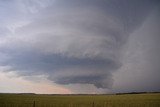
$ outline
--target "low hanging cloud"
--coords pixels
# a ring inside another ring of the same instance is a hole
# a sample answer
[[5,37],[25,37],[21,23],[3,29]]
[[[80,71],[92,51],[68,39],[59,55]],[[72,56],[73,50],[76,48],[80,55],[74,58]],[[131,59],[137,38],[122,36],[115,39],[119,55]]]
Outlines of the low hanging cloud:
[[[155,7],[158,2],[153,0],[120,0],[122,1],[116,0],[55,0],[52,4],[43,6],[35,6],[34,11],[32,11],[35,3],[32,4],[31,12],[26,13],[28,17],[27,22],[15,28],[13,32],[6,34],[4,30],[1,34],[6,36],[0,36],[0,53],[3,57],[0,61],[0,66],[10,66],[10,69],[23,76],[27,75],[48,75],[48,79],[49,79],[58,84],[78,84],[76,83],[85,84],[94,84],[98,88],[111,88],[113,83],[112,73],[118,70],[122,65],[121,58],[123,54],[123,46],[128,42],[128,38],[130,35],[132,33],[142,25],[146,18]],[[41,4],[40,0],[37,4]],[[22,3],[24,7],[26,3]]]

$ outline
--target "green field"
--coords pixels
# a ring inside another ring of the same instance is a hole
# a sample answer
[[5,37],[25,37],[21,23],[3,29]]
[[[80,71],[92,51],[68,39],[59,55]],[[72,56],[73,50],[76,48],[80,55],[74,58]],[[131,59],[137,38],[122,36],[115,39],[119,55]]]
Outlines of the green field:
[[19,94],[0,94],[0,107],[160,107],[160,93],[151,93],[149,94],[131,94],[113,95],[45,95]]

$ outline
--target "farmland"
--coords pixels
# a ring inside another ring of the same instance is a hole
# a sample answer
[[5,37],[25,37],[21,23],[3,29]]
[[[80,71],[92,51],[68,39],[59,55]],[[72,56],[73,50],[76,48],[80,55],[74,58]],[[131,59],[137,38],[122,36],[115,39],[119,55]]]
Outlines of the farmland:
[[149,93],[147,94],[130,94],[112,95],[48,95],[30,94],[0,94],[0,107],[160,107],[160,93]]

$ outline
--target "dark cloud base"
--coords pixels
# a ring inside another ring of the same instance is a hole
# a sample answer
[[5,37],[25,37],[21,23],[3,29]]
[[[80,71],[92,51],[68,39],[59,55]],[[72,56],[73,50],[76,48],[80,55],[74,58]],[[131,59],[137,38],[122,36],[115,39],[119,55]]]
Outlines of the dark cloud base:
[[[112,73],[117,71],[122,66],[121,57],[123,53],[123,47],[128,41],[129,35],[142,26],[143,23],[150,13],[157,7],[159,2],[155,0],[88,0],[57,0],[51,5],[47,7],[43,10],[37,13],[29,24],[17,28],[14,33],[15,38],[7,39],[9,41],[4,45],[0,46],[0,53],[7,57],[0,61],[0,66],[10,66],[11,70],[23,76],[27,75],[48,75],[48,79],[49,79],[58,84],[78,84],[76,83],[85,84],[94,84],[98,88],[111,88],[113,83]],[[6,35],[6,29],[0,29],[0,34]]]

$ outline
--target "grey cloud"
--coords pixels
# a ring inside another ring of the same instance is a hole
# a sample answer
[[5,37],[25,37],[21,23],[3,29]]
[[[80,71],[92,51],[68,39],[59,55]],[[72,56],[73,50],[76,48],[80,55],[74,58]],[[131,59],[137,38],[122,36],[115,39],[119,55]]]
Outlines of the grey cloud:
[[149,0],[140,0],[142,1],[134,0],[90,0],[56,0],[53,4],[46,7],[41,11],[35,13],[31,23],[27,24],[16,29],[14,34],[5,38],[6,42],[2,43],[0,47],[1,52],[10,57],[1,61],[0,60],[0,64],[3,65],[11,66],[12,70],[16,70],[19,75],[33,75],[44,74],[48,75],[48,79],[49,79],[59,84],[74,84],[78,83],[85,84],[94,84],[98,88],[109,88],[113,85],[112,73],[117,70],[122,66],[122,62],[120,59],[123,53],[122,49],[128,40],[129,35],[137,29],[142,25],[145,19],[155,7],[157,2]]
[[[59,78],[56,80],[55,81],[56,83],[61,84],[73,84],[77,83],[86,84],[93,84],[98,88],[111,88],[113,82],[111,78],[110,79],[111,74],[108,73],[108,75],[90,75],[86,76],[88,75],[79,76],[67,77],[67,76]],[[107,81],[106,79],[107,77]]]
[[[71,56],[71,58],[59,55],[53,54],[55,55],[45,55],[34,52],[21,52],[17,50],[15,50],[19,52],[18,53],[14,52],[14,54],[10,55],[9,54],[10,58],[3,60],[5,61],[0,62],[1,65],[6,66],[11,66],[10,70],[6,70],[8,71],[13,70],[11,71],[17,70],[17,73],[22,76],[33,75],[49,74],[49,79],[52,80],[57,83],[62,84],[82,83],[93,84],[98,87],[102,87],[106,88],[111,87],[110,82],[108,81],[105,82],[105,84],[104,86],[103,79],[104,81],[107,76],[109,77],[111,75],[110,72],[112,70],[119,68],[120,65],[119,65],[111,60],[85,58],[84,59],[72,58]],[[94,71],[86,71],[92,69]],[[72,71],[67,71],[67,69],[71,70]],[[61,73],[60,76],[58,73]],[[75,73],[74,75],[71,73]],[[98,72],[100,73],[95,73]],[[105,73],[105,77],[104,75]]]
[[159,32],[160,24],[160,15],[159,13],[160,9],[159,7],[154,11],[152,11],[151,15],[147,18],[141,28],[136,31],[132,34],[130,36],[127,45],[126,43],[125,53],[125,57],[122,61],[123,65],[117,72],[115,72],[113,77],[115,81],[114,82],[114,86],[115,92],[120,91],[118,92],[135,91],[158,91],[160,90],[160,86],[159,82],[160,82],[159,76],[160,74],[159,70],[160,68],[159,63],[160,59],[159,55],[160,51],[160,46],[159,42],[160,38],[159,39],[160,30]]
[[8,36],[7,35],[11,34],[11,31],[5,27],[0,27],[0,38],[4,36]]

